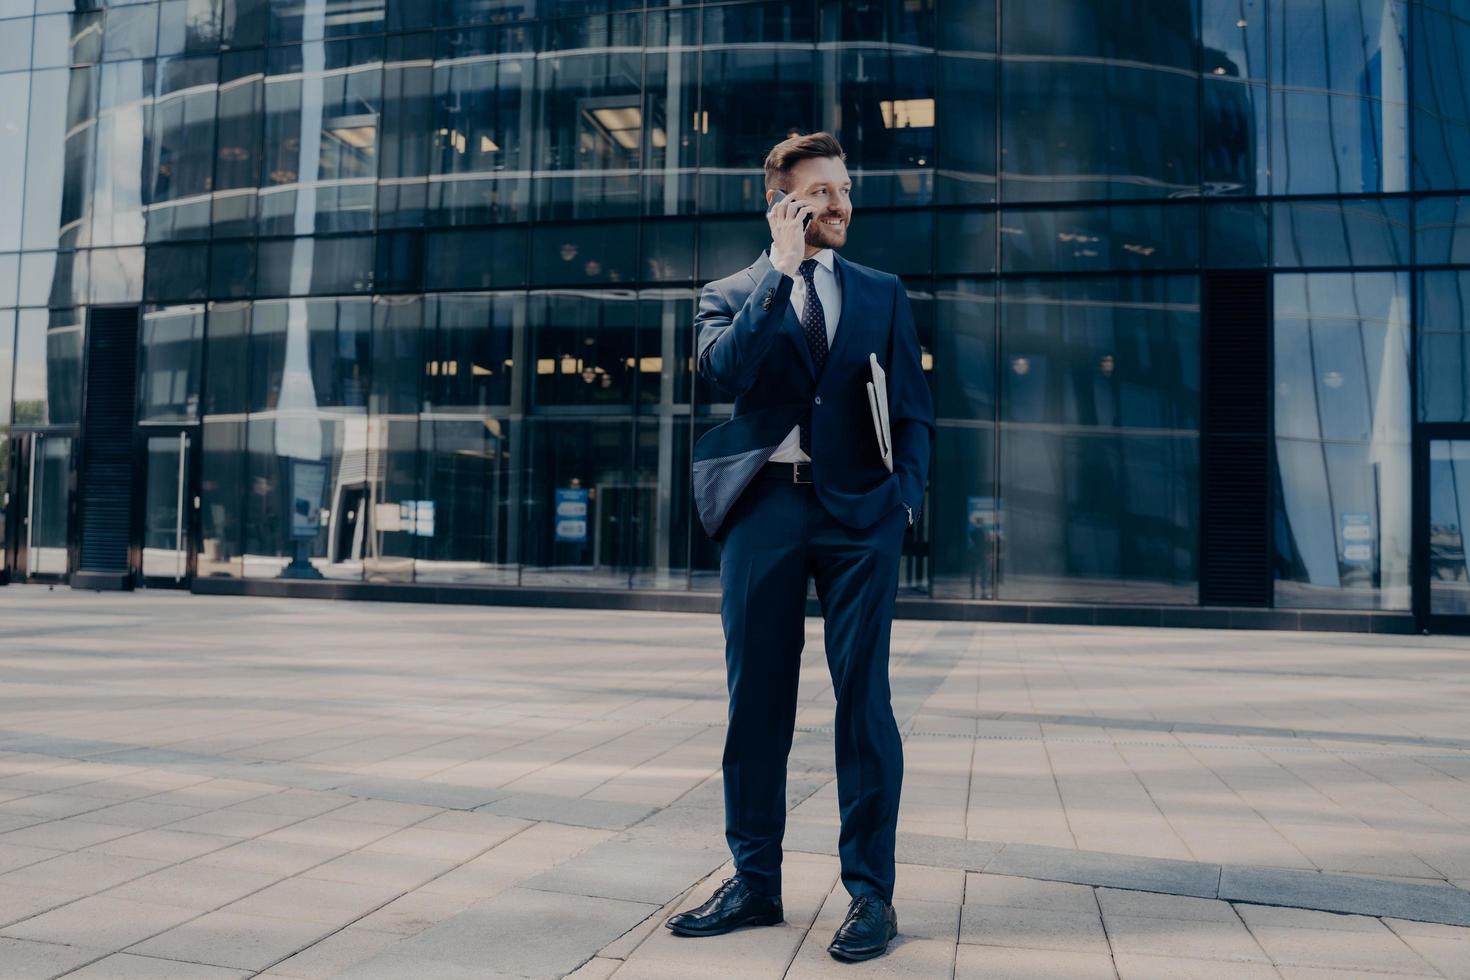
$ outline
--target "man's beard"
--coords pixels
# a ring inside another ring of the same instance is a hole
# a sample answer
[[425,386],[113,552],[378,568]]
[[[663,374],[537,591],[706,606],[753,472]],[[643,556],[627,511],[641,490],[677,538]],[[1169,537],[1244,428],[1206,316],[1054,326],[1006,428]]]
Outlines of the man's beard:
[[808,245],[820,248],[840,248],[845,244],[847,228],[849,223],[845,220],[840,230],[831,232],[835,240],[829,240],[828,235],[829,226],[819,224],[821,218],[814,218],[811,224],[806,231],[805,240]]

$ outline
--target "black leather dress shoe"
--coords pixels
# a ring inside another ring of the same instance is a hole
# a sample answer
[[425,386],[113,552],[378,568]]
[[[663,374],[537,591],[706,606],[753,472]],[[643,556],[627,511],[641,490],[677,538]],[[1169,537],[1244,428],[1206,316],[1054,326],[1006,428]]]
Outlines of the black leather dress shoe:
[[888,944],[897,934],[896,912],[891,904],[870,896],[860,896],[852,900],[845,919],[836,931],[827,951],[838,960],[853,962],[870,959],[885,953]]
[[711,936],[723,934],[742,926],[775,925],[785,921],[780,898],[757,894],[736,876],[725,880],[708,901],[694,909],[671,916],[664,925],[676,934],[686,936]]

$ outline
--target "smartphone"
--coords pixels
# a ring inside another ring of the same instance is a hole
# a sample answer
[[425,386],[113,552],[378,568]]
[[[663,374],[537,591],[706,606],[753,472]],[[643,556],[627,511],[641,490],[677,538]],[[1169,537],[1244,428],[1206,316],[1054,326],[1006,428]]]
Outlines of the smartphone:
[[[782,201],[787,195],[782,191],[778,189],[774,193],[772,201],[768,211],[774,208],[774,206]],[[810,213],[803,217],[803,231],[808,227],[814,215]]]

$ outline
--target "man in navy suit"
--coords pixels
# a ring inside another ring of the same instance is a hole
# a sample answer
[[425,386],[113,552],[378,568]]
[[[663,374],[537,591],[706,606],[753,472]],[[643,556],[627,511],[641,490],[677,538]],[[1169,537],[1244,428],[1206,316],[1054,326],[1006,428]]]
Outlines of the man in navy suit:
[[[781,847],[786,815],[786,765],[793,734],[808,579],[814,577],[824,619],[826,655],[836,697],[835,750],[841,825],[838,841],[842,880],[853,901],[828,950],[840,960],[862,960],[881,954],[897,931],[893,902],[895,837],[902,775],[902,743],[889,700],[889,641],[903,535],[919,516],[933,437],[933,409],[907,293],[898,277],[846,261],[835,252],[846,242],[852,207],[845,154],[831,134],[787,138],[764,161],[771,247],[743,271],[704,287],[697,316],[699,373],[734,396],[734,415],[698,440],[693,467],[695,502],[706,533],[723,542],[721,570],[729,707],[723,764],[726,832],[736,871],[703,906],[671,917],[666,925],[680,935],[708,936],[743,926],[781,923]],[[887,373],[892,473],[885,464],[868,403],[871,353]]]

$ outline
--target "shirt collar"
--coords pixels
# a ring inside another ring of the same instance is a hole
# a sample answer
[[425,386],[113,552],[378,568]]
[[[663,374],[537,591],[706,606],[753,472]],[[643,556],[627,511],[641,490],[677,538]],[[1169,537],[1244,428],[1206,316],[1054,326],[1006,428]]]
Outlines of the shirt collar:
[[[835,261],[835,252],[830,248],[824,248],[810,256],[817,261],[817,263],[828,271],[835,273],[834,267]],[[765,252],[766,256],[769,261],[773,248],[768,246]]]

